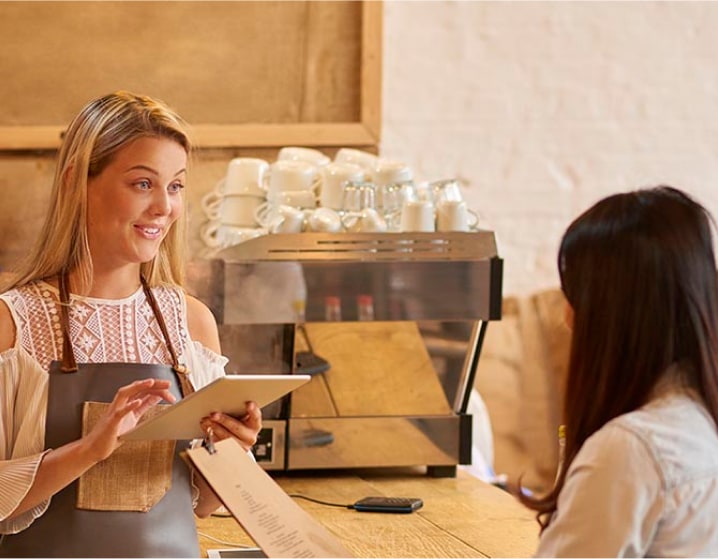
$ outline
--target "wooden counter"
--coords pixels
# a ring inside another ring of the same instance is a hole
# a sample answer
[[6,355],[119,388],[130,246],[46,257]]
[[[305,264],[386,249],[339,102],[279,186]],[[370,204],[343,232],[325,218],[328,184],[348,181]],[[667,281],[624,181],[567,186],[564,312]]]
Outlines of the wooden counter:
[[[367,513],[319,504],[301,499],[294,500],[331,532],[358,557],[529,557],[535,552],[538,540],[538,525],[532,512],[526,509],[507,493],[459,470],[456,478],[431,478],[416,470],[405,470],[375,471],[282,473],[273,477],[287,493],[298,494],[333,503],[350,504],[364,496],[377,495],[423,498],[424,506],[419,511],[409,514]],[[212,517],[197,520],[202,555],[206,558],[208,549],[233,547],[237,544],[252,545],[252,541],[234,519]],[[204,534],[220,539],[227,543],[219,543],[208,538]]]

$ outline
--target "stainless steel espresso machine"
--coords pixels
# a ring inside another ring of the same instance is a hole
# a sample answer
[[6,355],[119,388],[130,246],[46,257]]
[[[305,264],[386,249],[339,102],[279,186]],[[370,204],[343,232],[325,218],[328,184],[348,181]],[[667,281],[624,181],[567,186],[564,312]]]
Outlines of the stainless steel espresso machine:
[[502,265],[491,230],[465,233],[318,233],[278,234],[259,237],[224,250],[211,259],[194,261],[188,269],[189,290],[209,305],[218,320],[223,351],[229,359],[228,374],[277,374],[310,373],[312,380],[282,400],[263,408],[264,427],[254,451],[258,461],[266,470],[292,470],[412,466],[426,466],[428,475],[455,476],[457,465],[471,463],[471,417],[465,413],[488,321],[501,319]]

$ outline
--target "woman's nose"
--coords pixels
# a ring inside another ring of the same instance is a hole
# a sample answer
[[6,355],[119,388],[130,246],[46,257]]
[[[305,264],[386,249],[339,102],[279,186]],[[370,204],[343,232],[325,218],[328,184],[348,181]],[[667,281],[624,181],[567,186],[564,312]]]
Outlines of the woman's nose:
[[171,205],[169,197],[169,193],[163,189],[157,189],[155,192],[155,196],[153,197],[151,210],[154,215],[168,215],[171,211]]

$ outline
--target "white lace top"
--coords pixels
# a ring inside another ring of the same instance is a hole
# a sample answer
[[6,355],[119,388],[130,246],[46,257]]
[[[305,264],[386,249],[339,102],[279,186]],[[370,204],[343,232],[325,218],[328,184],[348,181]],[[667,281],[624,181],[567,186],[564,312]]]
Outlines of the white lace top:
[[[34,481],[34,477],[44,452],[45,424],[47,401],[47,372],[50,362],[62,358],[62,334],[60,326],[59,294],[56,288],[44,282],[36,282],[0,295],[9,308],[16,326],[17,335],[14,347],[0,354],[0,534],[16,533],[26,528],[48,508],[49,500],[12,520],[5,520],[24,497]],[[71,297],[70,332],[77,362],[104,362],[171,363],[171,358],[161,331],[141,288],[128,298],[117,300]],[[189,338],[184,292],[174,287],[157,287],[153,291],[179,360],[189,368],[193,384],[197,389],[223,374],[228,360]]]

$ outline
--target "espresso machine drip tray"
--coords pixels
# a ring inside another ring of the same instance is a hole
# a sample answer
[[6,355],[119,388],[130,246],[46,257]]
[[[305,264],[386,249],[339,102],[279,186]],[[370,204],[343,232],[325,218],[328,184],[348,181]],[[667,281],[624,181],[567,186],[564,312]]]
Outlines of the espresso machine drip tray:
[[457,465],[471,463],[471,419],[466,409],[488,321],[501,319],[502,260],[497,253],[494,235],[490,230],[465,233],[307,233],[266,235],[221,251],[214,259],[193,261],[188,268],[188,290],[208,305],[218,320],[223,352],[229,359],[228,374],[288,374],[312,371],[312,380],[280,401],[263,408],[263,428],[254,453],[265,470],[292,470],[413,466],[426,466],[430,475],[455,475]]

